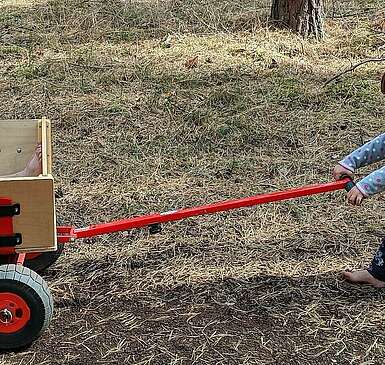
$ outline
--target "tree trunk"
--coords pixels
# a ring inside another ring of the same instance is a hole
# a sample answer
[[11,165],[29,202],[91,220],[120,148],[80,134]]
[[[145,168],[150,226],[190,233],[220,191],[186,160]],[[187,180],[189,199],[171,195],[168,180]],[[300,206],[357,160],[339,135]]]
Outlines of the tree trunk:
[[280,27],[286,27],[300,34],[304,37],[312,36],[318,39],[322,39],[324,35],[323,20],[322,18],[323,12],[322,0],[272,0],[271,13],[271,19],[273,23]]

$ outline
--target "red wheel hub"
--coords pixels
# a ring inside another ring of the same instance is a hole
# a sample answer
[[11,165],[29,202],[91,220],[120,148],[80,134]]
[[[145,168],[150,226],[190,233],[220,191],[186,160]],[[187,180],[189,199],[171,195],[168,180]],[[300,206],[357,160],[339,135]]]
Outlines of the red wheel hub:
[[9,333],[14,333],[22,329],[27,323],[30,319],[31,315],[29,307],[23,298],[18,295],[11,293],[6,292],[4,293],[0,293],[0,333],[11,334]]

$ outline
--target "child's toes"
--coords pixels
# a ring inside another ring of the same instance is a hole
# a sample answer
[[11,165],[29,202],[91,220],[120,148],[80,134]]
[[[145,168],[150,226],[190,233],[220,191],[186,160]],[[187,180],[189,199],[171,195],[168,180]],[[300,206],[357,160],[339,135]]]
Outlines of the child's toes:
[[354,277],[352,272],[348,271],[344,271],[342,274],[343,279],[351,282],[354,282]]

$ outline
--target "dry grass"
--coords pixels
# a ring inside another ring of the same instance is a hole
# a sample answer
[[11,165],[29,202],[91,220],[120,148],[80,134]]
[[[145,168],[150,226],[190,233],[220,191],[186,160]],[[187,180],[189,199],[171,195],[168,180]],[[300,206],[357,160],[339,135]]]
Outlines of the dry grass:
[[[60,1],[0,2],[0,108],[3,119],[47,116],[54,121],[55,169],[58,193],[58,212],[62,222],[78,226],[129,216],[184,207],[328,180],[330,169],[339,158],[368,138],[383,131],[384,100],[379,91],[380,65],[367,65],[323,89],[325,80],[356,61],[380,55],[385,47],[379,1],[328,3],[327,37],[323,43],[307,42],[287,32],[269,30],[266,23],[268,4],[254,1]],[[346,267],[366,267],[383,233],[383,197],[371,198],[361,210],[347,207],[342,193],[337,193],[209,216],[166,225],[162,234],[150,237],[145,230],[87,240],[80,245],[72,245],[46,276],[56,300],[55,318],[44,336],[25,352],[0,355],[0,364],[331,364],[381,364],[385,353],[383,291],[342,283],[338,273]],[[197,67],[186,68],[186,62],[197,56]]]

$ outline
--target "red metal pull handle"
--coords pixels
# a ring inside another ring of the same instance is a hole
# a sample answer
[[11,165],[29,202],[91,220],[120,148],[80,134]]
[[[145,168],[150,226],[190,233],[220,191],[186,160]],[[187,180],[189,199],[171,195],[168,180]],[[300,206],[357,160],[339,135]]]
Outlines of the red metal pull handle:
[[307,196],[345,189],[353,182],[350,178],[345,178],[340,180],[323,184],[311,185],[298,188],[258,195],[241,199],[225,201],[207,205],[183,209],[143,216],[131,218],[113,222],[92,225],[88,227],[73,229],[72,234],[77,238],[91,237],[92,236],[137,228],[154,225],[158,225],[162,223],[180,220],[189,217],[208,214],[257,205]]

